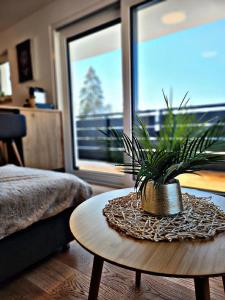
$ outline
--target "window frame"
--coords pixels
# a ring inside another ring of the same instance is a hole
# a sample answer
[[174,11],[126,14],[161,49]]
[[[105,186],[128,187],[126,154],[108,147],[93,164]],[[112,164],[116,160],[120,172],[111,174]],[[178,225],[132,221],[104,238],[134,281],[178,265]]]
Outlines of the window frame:
[[[133,182],[130,181],[130,176],[123,174],[114,174],[85,170],[77,170],[74,166],[73,160],[75,153],[73,153],[73,127],[71,123],[72,106],[71,96],[69,87],[70,73],[68,61],[68,41],[78,38],[105,28],[111,25],[118,24],[121,20],[120,9],[113,7],[93,14],[86,18],[78,19],[73,26],[69,26],[61,30],[55,31],[54,36],[55,62],[57,95],[58,108],[62,110],[63,114],[64,141],[65,157],[65,167],[66,171],[73,173],[86,180],[97,184],[110,185],[117,187],[132,186]],[[127,110],[127,102],[124,101],[122,109]],[[126,118],[124,118],[124,127],[127,122]],[[122,58],[122,65],[123,63],[123,56]]]
[[[151,5],[170,0],[123,0],[121,8],[122,14],[122,27],[124,23],[124,29],[123,33],[122,40],[124,39],[124,43],[123,47],[124,53],[124,57],[127,50],[128,55],[125,64],[125,69],[124,71],[129,78],[129,82],[126,87],[126,91],[123,91],[128,93],[129,88],[129,97],[131,104],[131,109],[130,113],[131,117],[131,123],[128,129],[127,134],[131,134],[133,121],[135,118],[135,94],[137,90],[137,81],[136,77],[137,73],[135,75],[135,53],[134,46],[137,42],[136,38],[136,34],[134,18],[134,10],[139,6],[147,5]],[[211,164],[207,167],[205,167],[203,171],[214,171],[225,172],[225,162],[221,162],[220,166]],[[222,153],[221,156],[225,156]]]

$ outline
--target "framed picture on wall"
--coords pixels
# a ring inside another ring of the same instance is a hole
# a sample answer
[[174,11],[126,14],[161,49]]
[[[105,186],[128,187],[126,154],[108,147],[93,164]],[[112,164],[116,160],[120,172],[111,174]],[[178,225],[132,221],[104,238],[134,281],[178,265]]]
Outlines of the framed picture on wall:
[[31,43],[30,39],[27,40],[21,43],[16,46],[17,54],[18,72],[19,78],[19,82],[22,83],[31,80],[33,80],[32,59],[31,58]]

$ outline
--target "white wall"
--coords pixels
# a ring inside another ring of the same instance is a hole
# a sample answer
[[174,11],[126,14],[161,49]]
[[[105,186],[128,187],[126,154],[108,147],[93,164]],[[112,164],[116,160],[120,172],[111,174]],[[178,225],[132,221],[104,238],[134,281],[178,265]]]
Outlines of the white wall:
[[[33,86],[43,87],[47,92],[48,96],[48,100],[50,103],[54,103],[53,94],[51,64],[52,55],[50,44],[50,25],[60,22],[65,23],[70,19],[76,18],[76,14],[81,12],[85,13],[85,9],[90,9],[91,6],[93,11],[96,5],[99,5],[103,7],[117,1],[109,0],[56,0],[47,6],[24,19],[12,27],[0,33],[0,53],[7,49],[11,68],[11,76],[13,92],[13,105],[23,105],[24,101],[28,96],[28,87]],[[34,75],[34,79],[35,80],[20,84],[18,81],[18,75],[16,55],[16,45],[27,39],[32,39],[32,58]]]

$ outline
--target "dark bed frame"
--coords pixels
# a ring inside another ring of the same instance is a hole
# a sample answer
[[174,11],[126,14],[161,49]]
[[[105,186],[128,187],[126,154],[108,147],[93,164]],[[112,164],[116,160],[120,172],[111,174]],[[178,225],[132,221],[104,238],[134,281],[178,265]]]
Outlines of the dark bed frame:
[[25,229],[10,235],[0,240],[0,283],[3,283],[25,269],[42,260],[51,254],[52,254],[58,250],[63,249],[68,243],[74,239],[69,227],[69,219],[71,214],[75,207],[72,207],[65,210],[57,215],[44,220],[38,221]]
[[[71,214],[75,207],[71,207],[56,215],[47,219],[39,221],[24,229],[8,236],[0,240],[0,282],[1,284],[8,280],[22,271],[47,257],[57,251],[65,247],[68,243],[74,239],[69,227],[69,219]],[[7,115],[14,114],[18,115],[21,112],[17,109],[4,109],[0,108],[0,114],[7,113]],[[23,157],[21,138],[16,140],[21,157]],[[15,163],[13,154],[12,156],[9,151],[9,158],[11,158],[10,162]],[[7,129],[8,124],[6,121],[5,125]]]

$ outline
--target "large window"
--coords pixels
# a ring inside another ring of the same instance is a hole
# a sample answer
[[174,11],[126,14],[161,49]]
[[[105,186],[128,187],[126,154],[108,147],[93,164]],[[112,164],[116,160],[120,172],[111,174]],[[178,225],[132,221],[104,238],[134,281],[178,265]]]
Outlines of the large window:
[[[190,113],[195,114],[200,119],[208,111],[208,118],[211,119],[215,116],[225,117],[225,86],[224,82],[225,70],[225,44],[224,40],[225,32],[225,5],[224,1],[211,1],[207,0],[195,1],[185,1],[169,0],[152,4],[150,1],[148,4],[141,5],[133,9],[133,24],[134,28],[133,35],[133,50],[134,55],[133,59],[134,69],[134,93],[135,109],[148,124],[150,133],[152,133],[153,138],[162,124],[165,103],[162,92],[162,88],[169,98],[174,109],[178,108],[185,93],[189,91],[187,100],[190,96],[190,100],[188,104]],[[225,149],[220,149],[222,153]]]
[[71,93],[73,142],[74,163],[79,169],[84,170],[107,172],[117,172],[117,170],[110,164],[122,159],[122,153],[112,140],[103,135],[100,130],[106,131],[112,126],[122,130],[123,101],[122,94],[122,73],[121,50],[121,28],[120,24],[115,24],[91,33],[85,34],[80,37],[70,38],[68,42],[70,73],[70,89]]
[[[60,41],[62,50],[63,72],[59,73],[59,81],[62,87],[59,93],[67,102],[61,106],[64,111],[65,149],[68,154],[67,166],[73,166],[85,171],[78,174],[82,176],[88,174],[93,177],[89,171],[95,171],[109,173],[117,172],[113,164],[123,159],[121,149],[117,147],[112,139],[107,139],[98,129],[106,130],[112,127],[123,130],[129,135],[132,130],[132,122],[136,112],[144,120],[153,139],[162,125],[162,121],[164,117],[165,102],[163,98],[162,89],[169,98],[174,110],[178,108],[184,95],[188,91],[190,113],[194,114],[207,124],[202,116],[208,111],[208,118],[218,116],[225,118],[225,86],[224,82],[225,68],[225,0],[190,0],[186,1],[176,0],[153,1],[131,0],[122,0],[120,9],[116,6],[100,10],[88,16],[79,18],[70,29],[63,28]],[[109,178],[114,180],[115,176],[103,174],[104,178]],[[224,149],[220,148],[218,152],[225,153]]]

